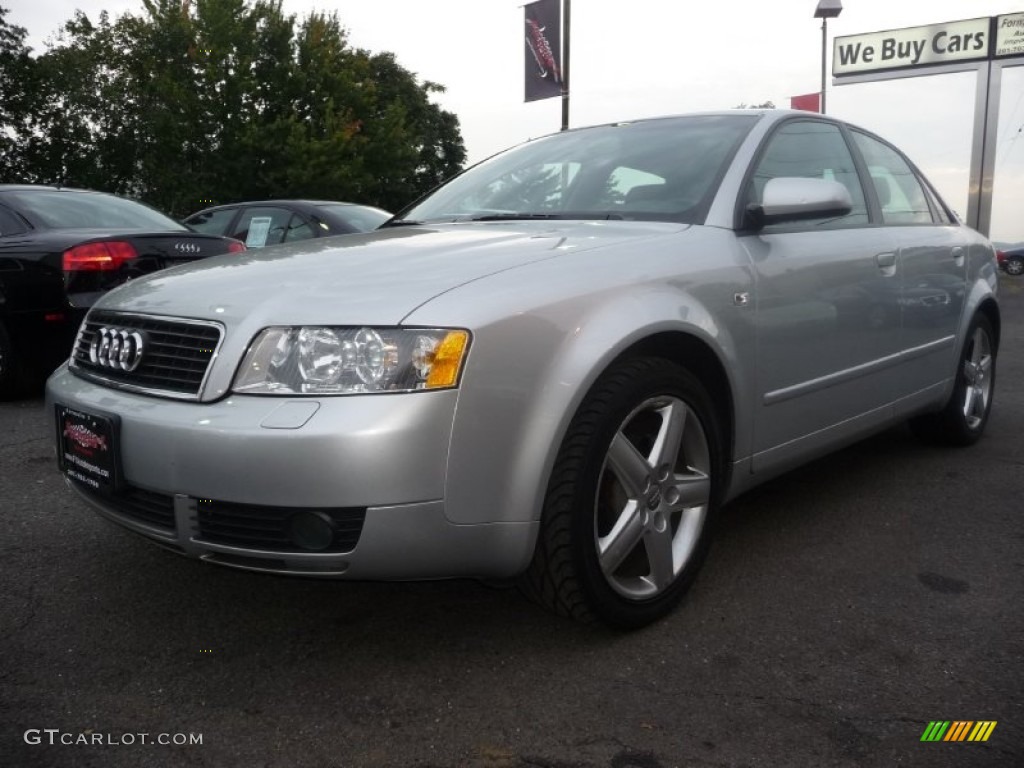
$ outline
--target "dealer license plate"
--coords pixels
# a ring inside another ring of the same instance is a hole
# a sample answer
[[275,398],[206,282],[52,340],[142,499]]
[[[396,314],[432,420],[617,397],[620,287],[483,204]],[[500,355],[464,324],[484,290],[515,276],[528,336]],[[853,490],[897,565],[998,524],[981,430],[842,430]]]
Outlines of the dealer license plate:
[[58,458],[61,470],[70,478],[89,489],[103,493],[109,493],[116,489],[119,474],[117,444],[117,422],[115,417],[101,416],[58,405],[56,409],[58,437]]

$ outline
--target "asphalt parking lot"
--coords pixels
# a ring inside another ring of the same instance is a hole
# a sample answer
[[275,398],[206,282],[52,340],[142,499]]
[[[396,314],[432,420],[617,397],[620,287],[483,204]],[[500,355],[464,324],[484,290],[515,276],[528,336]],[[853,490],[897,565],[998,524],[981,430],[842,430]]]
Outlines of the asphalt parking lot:
[[[1004,324],[993,414],[984,440],[969,450],[924,447],[904,428],[895,429],[762,487],[727,507],[710,561],[681,609],[659,624],[629,635],[573,625],[527,604],[512,591],[468,582],[389,584],[320,582],[241,573],[178,558],[105,523],[73,498],[58,475],[41,399],[0,404],[0,575],[0,764],[8,766],[158,766],[508,768],[664,768],[684,766],[1024,766],[1024,290],[1024,279],[1002,281]],[[922,732],[934,720],[998,722],[985,743],[921,742]]]

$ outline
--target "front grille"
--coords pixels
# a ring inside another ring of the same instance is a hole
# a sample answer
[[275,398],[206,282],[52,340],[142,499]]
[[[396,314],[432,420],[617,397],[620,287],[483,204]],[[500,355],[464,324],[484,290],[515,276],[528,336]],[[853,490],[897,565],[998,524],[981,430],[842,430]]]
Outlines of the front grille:
[[175,530],[174,498],[170,495],[146,490],[132,486],[125,486],[117,492],[109,495],[97,493],[86,485],[72,481],[76,489],[93,499],[99,504],[131,519],[171,531]]
[[292,542],[289,526],[292,516],[304,512],[318,512],[326,514],[331,520],[334,533],[332,543],[322,552],[348,552],[354,549],[360,537],[366,514],[366,508],[302,508],[266,506],[200,499],[198,503],[198,523],[201,540],[225,545],[282,552],[310,552]]
[[[176,398],[197,398],[210,364],[221,340],[223,330],[216,323],[101,311],[90,313],[80,330],[72,354],[72,367],[76,372],[129,389]],[[144,340],[144,347],[137,367],[130,371],[92,360],[91,347],[102,328],[139,333]]]

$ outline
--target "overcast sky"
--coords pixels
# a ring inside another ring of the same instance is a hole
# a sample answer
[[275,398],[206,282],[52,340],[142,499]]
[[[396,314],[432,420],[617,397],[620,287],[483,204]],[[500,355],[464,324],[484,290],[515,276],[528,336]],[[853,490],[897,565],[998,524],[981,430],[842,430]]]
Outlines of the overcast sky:
[[[790,96],[817,91],[820,83],[820,21],[812,17],[817,0],[728,0],[720,3],[679,0],[575,0],[572,5],[571,126],[772,101],[787,108]],[[284,0],[285,11],[301,16],[313,9],[337,11],[353,45],[377,52],[392,51],[405,68],[448,89],[436,101],[459,117],[471,163],[525,139],[556,131],[561,123],[560,99],[523,103],[523,3],[511,0]],[[853,121],[896,143],[925,171],[951,205],[966,216],[971,134],[973,126],[975,78],[971,73],[829,88],[828,113]],[[832,37],[1024,11],[1024,0],[846,0],[840,17],[829,22],[830,51]],[[1004,73],[992,235],[995,240],[1024,240],[1024,66]],[[125,11],[142,12],[142,0],[0,0],[10,10],[8,20],[29,30],[29,43],[40,53],[54,31],[79,8],[95,19],[103,9],[115,16]]]

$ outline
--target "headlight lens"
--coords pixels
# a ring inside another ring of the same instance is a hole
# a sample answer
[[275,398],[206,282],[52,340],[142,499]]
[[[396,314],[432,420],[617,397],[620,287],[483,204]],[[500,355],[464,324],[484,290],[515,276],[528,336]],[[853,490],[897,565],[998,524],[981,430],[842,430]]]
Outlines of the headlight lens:
[[466,330],[431,329],[307,327],[277,327],[264,329],[251,344],[233,383],[233,390],[241,393],[297,395],[353,394],[379,392],[401,392],[456,387],[469,344],[469,334]]

